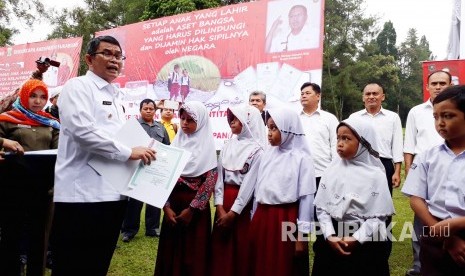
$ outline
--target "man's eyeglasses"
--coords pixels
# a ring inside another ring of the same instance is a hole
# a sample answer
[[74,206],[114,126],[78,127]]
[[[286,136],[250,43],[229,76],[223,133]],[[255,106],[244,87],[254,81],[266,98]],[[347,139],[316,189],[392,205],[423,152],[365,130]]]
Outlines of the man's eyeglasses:
[[113,57],[117,60],[125,60],[126,58],[125,56],[120,53],[113,53],[110,51],[102,51],[100,52],[95,52],[90,55],[92,55],[101,54],[104,58],[109,60]]

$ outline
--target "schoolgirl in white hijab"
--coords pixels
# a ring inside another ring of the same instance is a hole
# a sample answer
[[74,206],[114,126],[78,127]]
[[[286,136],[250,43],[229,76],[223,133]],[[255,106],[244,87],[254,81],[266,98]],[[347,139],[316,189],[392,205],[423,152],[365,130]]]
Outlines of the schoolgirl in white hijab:
[[259,160],[259,156],[266,146],[266,130],[262,120],[260,112],[254,107],[249,105],[230,107],[228,110],[228,122],[230,124],[234,116],[242,123],[242,129],[241,133],[232,137],[224,146],[220,154],[219,165],[218,169],[219,175],[215,190],[215,205],[223,205],[223,199],[224,183],[229,183],[241,186],[244,180],[250,184],[241,187],[240,197],[238,197],[232,209],[236,213],[240,214],[242,210],[249,201],[252,195],[255,185],[258,169],[257,160]]
[[[394,214],[394,208],[387,184],[384,168],[379,158],[376,134],[375,130],[369,122],[355,118],[349,118],[340,123],[337,129],[338,133],[338,153],[341,157],[333,161],[323,174],[315,200],[317,215],[324,238],[320,235],[314,245],[315,259],[313,275],[326,275],[336,273],[357,273],[361,275],[389,275],[388,254],[383,253],[386,243],[381,242],[386,240],[384,222],[387,217]],[[344,156],[347,152],[349,142],[352,148],[348,148],[356,154],[352,157]],[[348,232],[348,224],[355,228]],[[380,230],[382,234],[378,236]]]
[[201,102],[193,101],[185,103],[181,106],[179,113],[186,112],[197,124],[197,128],[195,132],[191,134],[187,134],[183,131],[178,131],[171,145],[188,150],[192,153],[186,166],[181,174],[181,176],[191,177],[198,176],[217,166],[217,159],[214,139],[207,109]]
[[218,180],[215,187],[215,202],[216,208],[215,223],[212,234],[213,245],[212,264],[212,275],[219,275],[230,276],[247,274],[243,269],[248,261],[245,257],[248,249],[248,242],[245,237],[249,229],[250,221],[251,200],[255,186],[260,159],[266,144],[266,130],[259,110],[253,106],[247,105],[229,107],[227,119],[234,136],[223,146],[218,163]]
[[[251,267],[249,271],[250,275],[294,275],[298,273],[309,274],[308,268],[300,271],[298,263],[308,266],[308,242],[300,240],[296,242],[292,237],[297,236],[296,225],[300,233],[310,233],[313,217],[313,200],[316,189],[313,161],[304,133],[299,116],[294,110],[286,108],[277,108],[268,110],[269,118],[267,123],[268,129],[268,138],[271,144],[262,155],[257,180],[255,196],[258,204],[250,228],[250,256]],[[294,257],[297,253],[298,257]]]
[[217,169],[216,152],[207,109],[201,102],[190,101],[182,105],[179,112],[181,130],[177,134],[172,145],[190,151],[192,154],[164,208],[164,216],[160,236],[155,271],[155,275],[192,275],[199,276],[208,275],[210,270],[208,266],[211,247],[211,216],[209,200],[217,180]]

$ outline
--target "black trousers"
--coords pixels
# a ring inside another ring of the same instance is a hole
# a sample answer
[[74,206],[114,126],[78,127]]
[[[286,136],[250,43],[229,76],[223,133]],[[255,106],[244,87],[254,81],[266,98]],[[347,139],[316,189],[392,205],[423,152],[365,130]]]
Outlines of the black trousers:
[[[53,186],[54,170],[54,161],[48,162],[41,160],[41,162],[26,161],[21,157],[4,160],[0,165],[0,174],[2,178],[0,186],[0,275],[20,275],[20,264],[19,260],[21,239],[27,239],[29,242],[25,252],[28,257],[27,268],[27,275],[43,275],[45,268],[45,253],[47,245],[50,226],[51,216],[52,197],[51,190]],[[31,168],[30,164],[34,164]]]
[[[322,234],[318,234],[316,240],[313,245],[313,249],[315,254],[313,262],[312,276],[340,275],[349,276],[390,276],[388,259],[389,255],[386,248],[389,245],[384,241],[368,241],[358,245],[350,255],[342,256],[332,249],[327,241]],[[346,223],[337,221],[332,219],[333,226],[337,236],[341,237],[347,235],[347,233],[339,233],[345,229],[354,229]]]
[[[122,233],[123,233],[132,237],[136,235],[139,230],[140,224],[140,216],[142,208],[144,203],[138,200],[131,198],[129,198],[127,209],[122,228]],[[146,208],[145,215],[145,231],[146,235],[152,235],[156,234],[160,224],[160,219],[161,211],[159,208],[152,206],[148,204],[145,204]]]
[[392,197],[392,192],[393,190],[392,185],[393,185],[392,181],[392,177],[395,171],[394,165],[392,159],[383,158],[381,157],[380,159],[384,167],[386,172],[386,176],[388,184],[389,191],[390,191]]
[[118,240],[119,232],[124,216],[127,204],[127,200],[122,201],[101,202],[93,203],[55,203],[53,227],[53,265],[52,276],[68,276],[81,275],[104,276],[106,275]]
[[[382,158],[380,158],[381,161],[385,169],[388,186],[391,196],[392,197],[393,188],[392,185],[392,177],[395,171],[394,165],[392,159]],[[390,254],[392,250],[392,241],[388,239],[387,244],[388,244],[387,249],[389,253]],[[387,226],[388,228],[392,221],[392,216],[388,216],[386,220],[386,228]],[[391,236],[392,234],[392,229],[390,232]]]
[[[436,276],[440,275],[449,276],[459,276],[465,275],[465,267],[461,267],[453,260],[448,251],[443,248],[443,241],[440,241],[426,237],[421,237],[420,242],[421,247],[419,255],[420,255],[421,267],[421,274],[425,276]],[[464,239],[465,234],[462,230],[462,232],[458,234],[461,239]]]

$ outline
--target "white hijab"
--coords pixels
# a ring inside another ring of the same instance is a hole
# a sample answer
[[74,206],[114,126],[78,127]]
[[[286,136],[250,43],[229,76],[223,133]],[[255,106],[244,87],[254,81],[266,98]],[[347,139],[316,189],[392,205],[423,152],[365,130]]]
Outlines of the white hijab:
[[314,203],[318,207],[330,214],[331,217],[340,220],[347,214],[364,219],[387,216],[393,215],[395,211],[389,191],[384,167],[379,158],[377,138],[375,130],[369,122],[356,118],[349,118],[340,123],[338,128],[343,125],[349,127],[355,135],[360,137],[359,147],[356,156],[348,161],[337,157],[325,171],[322,177]]
[[186,112],[198,124],[195,132],[191,134],[185,134],[181,127],[171,145],[190,151],[192,153],[186,166],[180,176],[193,177],[199,176],[212,169],[217,167],[216,151],[210,122],[208,112],[205,106],[201,102],[193,101],[182,104],[179,113],[180,116],[182,112]]
[[242,130],[240,134],[236,135],[226,143],[221,152],[221,159],[223,168],[230,171],[235,171],[242,170],[247,160],[258,151],[265,148],[266,142],[266,130],[260,113],[258,109],[249,105],[238,106],[230,107],[228,111],[238,118],[242,125]]
[[278,146],[269,146],[262,156],[257,183],[257,189],[256,198],[258,202],[265,204],[279,204],[296,202],[300,197],[315,193],[316,189],[315,182],[315,175],[312,157],[310,151],[299,116],[294,110],[287,108],[277,108],[268,110],[270,116],[274,121],[281,133],[281,144]]

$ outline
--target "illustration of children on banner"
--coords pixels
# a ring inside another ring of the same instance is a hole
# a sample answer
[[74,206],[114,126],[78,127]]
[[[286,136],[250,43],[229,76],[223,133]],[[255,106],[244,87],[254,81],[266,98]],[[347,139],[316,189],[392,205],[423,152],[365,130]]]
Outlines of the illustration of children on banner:
[[190,91],[190,78],[187,69],[183,69],[182,71],[181,82],[181,90],[180,88],[181,96],[181,101],[184,102],[188,95]]
[[180,87],[181,77],[180,72],[181,68],[180,68],[179,64],[175,64],[173,70],[170,74],[168,80],[168,89],[170,93],[170,95],[169,99],[172,100],[176,100],[176,99],[179,95],[180,91]]

